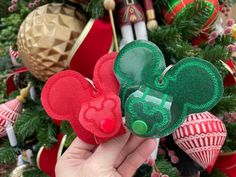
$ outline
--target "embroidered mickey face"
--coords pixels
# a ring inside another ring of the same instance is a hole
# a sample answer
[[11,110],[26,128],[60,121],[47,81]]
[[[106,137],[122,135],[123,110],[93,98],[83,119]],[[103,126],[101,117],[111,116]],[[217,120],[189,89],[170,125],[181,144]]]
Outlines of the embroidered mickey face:
[[111,53],[103,56],[96,64],[94,71],[93,85],[88,82],[82,75],[77,72],[69,70],[60,72],[49,79],[44,86],[41,97],[42,103],[44,108],[51,118],[59,120],[68,120],[71,124],[77,136],[86,142],[92,144],[98,144],[118,135],[125,133],[125,131],[122,120],[121,106],[120,99],[118,95],[119,85],[113,73],[113,63],[117,53]]
[[211,109],[219,100],[223,93],[223,86],[222,79],[217,69],[210,63],[202,59],[196,58],[186,58],[182,60],[166,72],[165,69],[165,62],[163,54],[157,46],[149,41],[134,41],[123,48],[118,55],[114,66],[115,74],[120,84],[120,96],[122,100],[122,107],[125,112],[126,124],[129,129],[134,133],[140,136],[147,137],[162,137],[170,134],[182,124],[188,114],[202,112]]

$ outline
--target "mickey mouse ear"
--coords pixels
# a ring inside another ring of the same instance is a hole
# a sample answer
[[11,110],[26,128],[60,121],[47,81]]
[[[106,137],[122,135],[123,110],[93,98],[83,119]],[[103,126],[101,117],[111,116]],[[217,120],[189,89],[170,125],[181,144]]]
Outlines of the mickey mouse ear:
[[41,98],[42,104],[45,110],[48,114],[48,115],[54,119],[63,120],[70,120],[74,118],[75,114],[79,112],[81,105],[81,103],[85,101],[90,99],[90,92],[91,88],[90,83],[86,81],[84,77],[75,71],[67,70],[68,71],[63,71],[55,75],[48,79],[42,91]]
[[[197,58],[185,58],[179,62],[172,68],[167,72],[161,85],[159,83],[159,86],[163,92],[173,97],[173,104],[172,117],[173,121],[169,126],[175,129],[179,127],[185,119],[185,115],[186,116],[192,113],[196,113],[203,112],[209,110],[217,104],[221,98],[223,94],[223,82],[221,76],[219,72],[214,65],[205,60]],[[164,130],[161,135],[165,135],[168,133]],[[158,85],[156,79],[156,85]]]
[[157,75],[161,75],[162,72],[165,68],[165,62],[164,57],[160,49],[153,43],[149,41],[140,40],[136,40],[126,45],[119,53],[116,59],[114,67],[115,74],[120,84],[120,92],[122,101],[124,101],[127,94],[128,90],[134,88],[144,81],[148,83],[153,83]]
[[96,88],[100,88],[103,92],[110,92],[110,91],[116,94],[120,93],[119,92],[119,84],[115,76],[113,69],[114,62],[118,53],[114,52],[112,53],[106,54],[99,59],[95,66],[94,71],[93,81]]

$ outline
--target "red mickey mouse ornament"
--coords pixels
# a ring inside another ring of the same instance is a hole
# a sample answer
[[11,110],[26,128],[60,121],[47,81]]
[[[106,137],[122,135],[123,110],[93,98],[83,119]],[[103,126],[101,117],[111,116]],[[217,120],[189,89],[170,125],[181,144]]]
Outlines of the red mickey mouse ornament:
[[86,78],[76,71],[68,70],[60,72],[49,78],[44,87],[42,92],[41,99],[44,108],[50,117],[59,120],[68,120],[71,124],[73,129],[79,138],[90,144],[98,144],[111,138],[125,133],[125,129],[122,120],[121,103],[118,95],[119,91],[119,85],[113,72],[113,66],[117,53],[113,53],[105,55],[99,59],[94,69],[93,85]]

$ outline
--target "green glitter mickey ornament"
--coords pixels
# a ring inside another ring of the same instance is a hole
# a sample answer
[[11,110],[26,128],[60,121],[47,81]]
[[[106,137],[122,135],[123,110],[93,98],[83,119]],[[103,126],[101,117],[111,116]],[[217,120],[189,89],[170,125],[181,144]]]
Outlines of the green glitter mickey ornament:
[[126,126],[136,135],[144,137],[156,137],[158,138],[166,136],[170,134],[184,122],[186,116],[193,113],[203,112],[211,109],[219,101],[223,94],[223,84],[221,76],[215,66],[203,59],[191,57],[183,59],[175,65],[173,67],[169,66],[166,68],[164,56],[159,48],[151,42],[147,41],[138,40],[128,44],[119,52],[114,65],[114,72],[120,84],[120,95],[122,103],[122,108],[125,115]]

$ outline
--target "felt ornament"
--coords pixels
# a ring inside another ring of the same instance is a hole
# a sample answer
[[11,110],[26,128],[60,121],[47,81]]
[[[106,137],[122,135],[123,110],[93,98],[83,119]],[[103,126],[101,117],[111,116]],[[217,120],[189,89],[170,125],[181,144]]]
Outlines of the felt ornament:
[[226,128],[223,122],[211,113],[207,112],[202,113],[194,114],[189,115],[185,121],[173,134],[173,138],[176,144],[185,152],[195,161],[210,173],[216,161],[226,138],[227,133]]
[[236,151],[232,151],[234,152],[224,153],[220,154],[215,164],[215,167],[219,169],[225,174],[229,177],[236,177],[236,164],[235,166],[236,162]]
[[18,96],[14,99],[0,105],[0,138],[6,136],[6,130],[7,122],[11,124],[13,126],[16,120],[20,117],[22,110],[23,103],[24,103],[27,96],[28,96],[30,87],[31,85],[29,84],[28,86],[20,91],[20,95]]
[[158,47],[151,42],[147,41],[137,40],[125,46],[119,53],[115,62],[114,68],[115,74],[120,84],[120,95],[122,102],[122,107],[125,113],[126,123],[127,127],[134,133],[139,136],[146,137],[157,137],[157,138],[169,135],[183,123],[186,115],[211,109],[219,100],[223,93],[223,86],[222,79],[217,69],[210,63],[201,59],[192,57],[183,59],[171,68],[169,65],[166,69],[164,56]]
[[46,82],[41,95],[41,100],[44,108],[51,118],[59,120],[68,120],[71,124],[78,137],[84,141],[91,144],[98,144],[118,135],[125,133],[125,130],[123,126],[121,109],[120,103],[120,99],[118,95],[119,85],[113,73],[113,63],[117,53],[110,53],[112,54],[107,54],[100,58],[95,67],[94,71],[93,84],[87,81],[86,78],[77,72],[69,70],[61,72],[53,76]]
[[45,148],[43,145],[38,152],[37,157],[37,165],[40,170],[47,174],[51,177],[55,177],[55,170],[56,164],[58,160],[61,156],[63,152],[63,148],[66,140],[66,135],[60,134],[57,135],[57,140],[58,140],[56,144],[51,148]]

